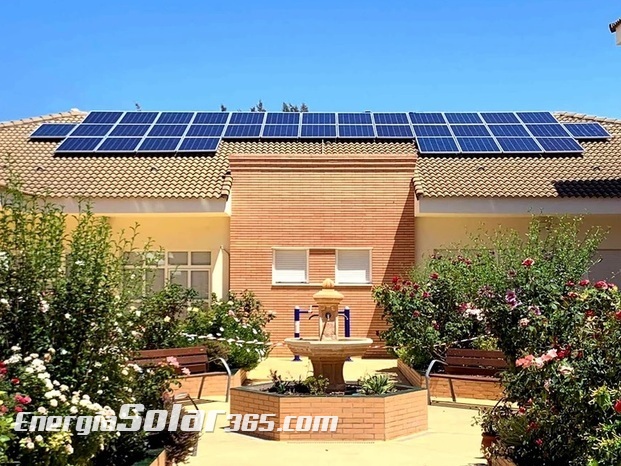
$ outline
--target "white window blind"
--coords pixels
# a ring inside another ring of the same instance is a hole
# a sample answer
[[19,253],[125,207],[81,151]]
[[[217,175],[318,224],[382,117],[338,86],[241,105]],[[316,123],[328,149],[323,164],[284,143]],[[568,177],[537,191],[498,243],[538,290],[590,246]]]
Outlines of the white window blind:
[[370,257],[371,251],[367,249],[359,250],[338,250],[336,258],[336,282],[346,284],[365,284],[371,282],[371,270],[370,272],[371,261]]
[[307,250],[298,250],[274,249],[273,272],[273,283],[308,283],[307,273],[308,263],[308,254]]
[[595,255],[595,259],[601,259],[598,263],[594,264],[588,272],[588,276],[590,280],[609,280],[615,283],[619,282],[621,277],[621,250],[598,250]]

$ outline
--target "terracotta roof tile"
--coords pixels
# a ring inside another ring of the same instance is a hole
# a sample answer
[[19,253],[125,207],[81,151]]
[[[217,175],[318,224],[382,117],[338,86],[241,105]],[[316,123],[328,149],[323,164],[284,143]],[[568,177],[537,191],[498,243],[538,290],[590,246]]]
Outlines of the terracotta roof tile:
[[567,112],[559,112],[555,114],[560,121],[573,122],[598,121],[614,136],[608,141],[584,141],[580,143],[585,149],[585,153],[577,156],[560,156],[548,155],[526,156],[482,157],[448,156],[438,157],[419,156],[413,178],[417,195],[429,197],[621,197],[621,120],[610,119]]
[[222,152],[211,156],[176,156],[122,157],[118,156],[58,157],[53,155],[58,142],[30,142],[27,137],[43,122],[80,122],[87,113],[73,111],[39,117],[0,123],[0,157],[10,161],[0,167],[0,182],[6,183],[9,167],[18,175],[26,192],[54,197],[84,197],[117,198],[139,197],[154,198],[218,198],[229,195],[232,186],[227,157]]

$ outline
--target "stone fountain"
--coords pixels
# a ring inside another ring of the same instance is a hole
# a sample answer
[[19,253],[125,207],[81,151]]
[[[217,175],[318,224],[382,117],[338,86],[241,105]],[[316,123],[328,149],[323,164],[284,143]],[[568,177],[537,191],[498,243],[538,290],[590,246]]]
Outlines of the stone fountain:
[[322,285],[322,290],[314,294],[313,298],[318,306],[319,336],[312,338],[285,338],[285,343],[294,354],[309,357],[313,367],[314,376],[323,376],[329,380],[328,391],[343,391],[346,386],[343,374],[343,367],[346,360],[351,356],[362,356],[373,341],[369,338],[338,338],[338,330],[339,304],[344,296],[334,289],[334,282],[327,278]]

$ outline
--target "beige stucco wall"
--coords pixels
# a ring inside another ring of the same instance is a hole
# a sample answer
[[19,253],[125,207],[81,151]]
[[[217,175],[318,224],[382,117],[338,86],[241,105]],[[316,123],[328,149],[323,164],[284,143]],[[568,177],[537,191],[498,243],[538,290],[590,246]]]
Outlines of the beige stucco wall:
[[227,251],[229,250],[229,224],[230,220],[228,216],[177,216],[128,216],[119,216],[109,217],[112,228],[117,232],[124,230],[131,235],[130,228],[137,223],[140,241],[136,246],[139,247],[147,242],[147,238],[153,239],[153,248],[162,248],[166,250],[189,251],[194,250],[211,251],[212,267],[211,289],[220,297],[226,297],[229,289],[229,275]]
[[[434,249],[446,249],[457,243],[465,244],[473,235],[482,230],[492,231],[501,226],[525,232],[531,217],[475,217],[418,217],[415,222],[416,252],[416,260],[420,261],[423,257],[433,253]],[[599,226],[610,230],[600,249],[616,249],[621,250],[621,215],[592,215],[584,217],[584,229],[594,226]]]

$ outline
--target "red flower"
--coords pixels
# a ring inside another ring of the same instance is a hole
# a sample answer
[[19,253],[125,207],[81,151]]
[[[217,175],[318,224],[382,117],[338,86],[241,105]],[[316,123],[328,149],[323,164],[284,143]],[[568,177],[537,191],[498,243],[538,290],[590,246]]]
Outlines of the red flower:
[[528,426],[527,430],[530,431],[531,431],[535,430],[539,428],[539,426],[536,422],[532,421],[528,424]]
[[524,414],[526,412],[526,408],[524,407],[520,407],[518,411],[520,414]]
[[9,370],[5,367],[0,367],[0,375],[5,375],[8,371]]
[[396,291],[400,291],[401,289],[401,285],[399,284],[395,284],[393,287],[394,290]]
[[579,295],[575,292],[570,292],[567,294],[568,298],[573,299],[575,299],[579,297]]
[[557,352],[557,358],[559,359],[563,359],[568,356],[570,355],[571,351],[570,347],[568,345],[567,347],[563,349],[559,349]]
[[585,312],[585,316],[588,317],[593,317],[595,314],[596,313],[592,310],[588,310]]
[[412,317],[418,318],[420,316],[420,312],[418,311],[413,311],[412,315],[414,316]]
[[522,266],[529,268],[535,263],[534,259],[531,258],[527,258],[522,261]]
[[7,406],[6,405],[2,405],[1,407],[0,405],[0,412],[1,414],[5,414],[8,410]]
[[395,284],[399,282],[400,281],[400,277],[398,276],[394,276],[392,279],[392,283]]
[[616,320],[621,321],[621,310],[619,310],[615,312],[614,316]]
[[420,287],[420,285],[418,283],[414,283],[412,286],[412,287],[416,292]]
[[621,414],[621,399],[619,399],[614,403],[613,407],[616,413]]
[[575,285],[576,284],[572,281],[570,280],[566,282],[565,286],[568,287],[574,287]]
[[595,288],[603,290],[607,290],[608,288],[608,284],[606,281],[603,280],[596,282],[594,286],[596,287]]
[[579,284],[580,286],[585,287],[589,285],[590,283],[591,282],[587,279],[584,279],[579,282]]
[[543,445],[543,440],[539,438],[535,440],[536,445],[540,447]]
[[435,321],[433,321],[432,323],[433,325],[433,327],[437,332],[440,328],[439,324]]
[[20,383],[20,379],[18,378],[13,378],[12,380],[11,378],[11,383],[15,385],[21,384]]
[[14,411],[18,413],[23,411],[24,410],[22,406],[17,405],[17,406],[14,407]]
[[423,292],[422,297],[426,299],[430,297],[432,295],[428,292]]
[[439,274],[435,272],[433,272],[431,273],[429,278],[432,280],[437,280],[439,278]]

